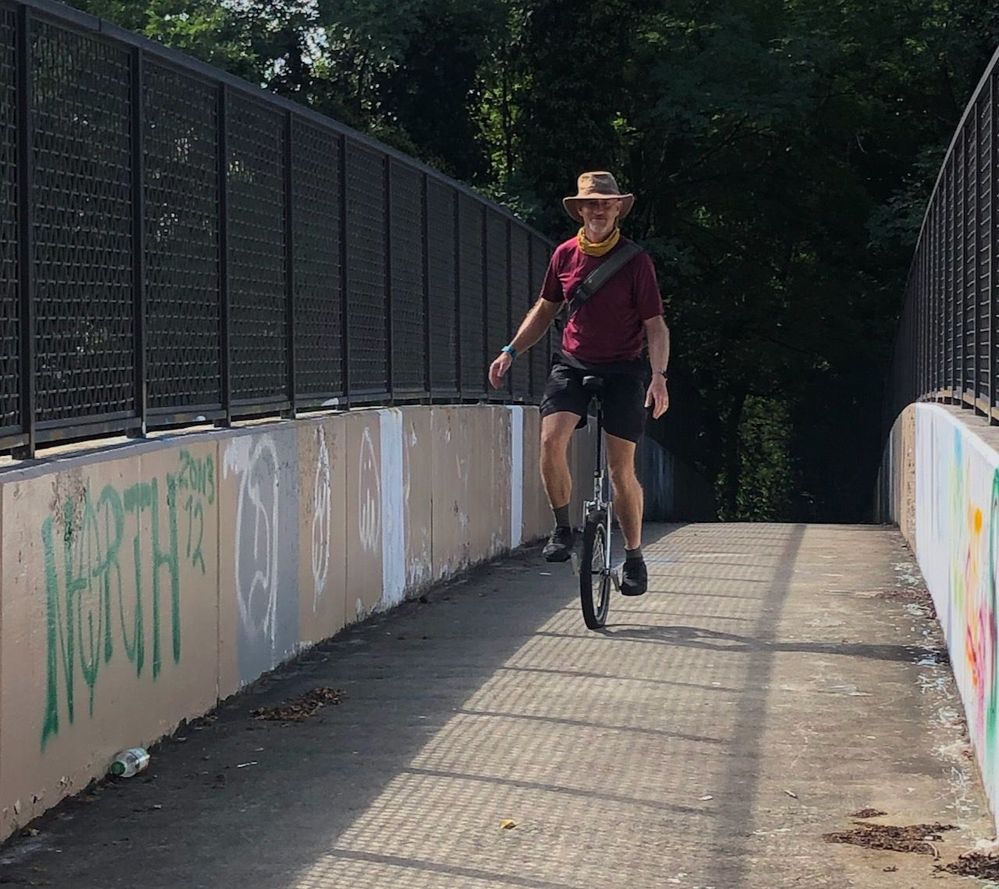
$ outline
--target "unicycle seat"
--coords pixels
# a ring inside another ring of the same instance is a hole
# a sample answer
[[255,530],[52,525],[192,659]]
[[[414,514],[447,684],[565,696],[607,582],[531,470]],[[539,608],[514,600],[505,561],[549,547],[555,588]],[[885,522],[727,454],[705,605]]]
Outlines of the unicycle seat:
[[603,394],[605,381],[603,377],[594,375],[587,375],[583,377],[582,384],[584,390],[591,396],[599,396]]

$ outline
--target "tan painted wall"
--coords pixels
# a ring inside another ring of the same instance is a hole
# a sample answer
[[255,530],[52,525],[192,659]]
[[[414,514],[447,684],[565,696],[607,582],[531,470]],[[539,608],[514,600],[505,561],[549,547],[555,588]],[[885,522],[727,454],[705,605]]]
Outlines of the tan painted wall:
[[997,612],[993,552],[999,529],[999,427],[990,425],[989,419],[954,405],[922,403],[911,405],[896,419],[883,461],[879,490],[882,519],[897,522],[914,554],[947,644],[949,659],[967,719],[968,734],[994,815],[999,815],[999,686],[999,652],[992,642],[999,619]]
[[916,459],[916,415],[917,405],[906,406],[894,423],[883,454],[879,480],[875,520],[897,524],[906,542],[914,549],[916,545],[916,488],[917,482]]
[[[374,410],[178,437],[10,469],[0,478],[0,839],[104,772],[117,749],[153,742],[300,651],[374,610],[389,608],[406,595],[508,549],[518,530],[523,543],[547,534],[552,518],[539,478],[537,409],[500,406],[438,406]],[[590,434],[573,443],[573,462],[588,490]]]

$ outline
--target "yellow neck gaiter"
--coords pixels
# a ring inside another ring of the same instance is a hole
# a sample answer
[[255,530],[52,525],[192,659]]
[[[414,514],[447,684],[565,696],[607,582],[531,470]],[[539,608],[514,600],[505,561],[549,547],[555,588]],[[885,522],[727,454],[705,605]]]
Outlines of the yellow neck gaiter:
[[585,234],[585,228],[580,228],[577,237],[577,242],[580,250],[585,254],[591,256],[603,256],[617,245],[621,236],[620,229],[615,227],[611,234],[603,242],[593,242],[589,241]]

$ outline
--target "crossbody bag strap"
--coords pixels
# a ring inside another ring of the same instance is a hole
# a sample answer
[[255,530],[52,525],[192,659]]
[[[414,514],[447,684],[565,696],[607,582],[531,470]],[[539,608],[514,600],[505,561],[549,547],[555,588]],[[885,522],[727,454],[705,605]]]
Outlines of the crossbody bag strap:
[[591,272],[575,289],[569,301],[569,308],[567,317],[571,318],[607,281],[637,255],[643,251],[634,241],[629,241]]

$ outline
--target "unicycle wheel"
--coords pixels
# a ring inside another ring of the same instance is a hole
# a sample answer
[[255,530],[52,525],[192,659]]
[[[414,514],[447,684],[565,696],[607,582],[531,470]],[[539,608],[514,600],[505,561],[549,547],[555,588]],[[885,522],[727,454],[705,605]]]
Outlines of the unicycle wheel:
[[606,512],[597,510],[587,517],[583,535],[579,574],[581,605],[584,621],[587,627],[594,630],[602,628],[605,624],[608,614],[611,590],[611,579],[606,567],[606,556],[608,543],[606,525]]

